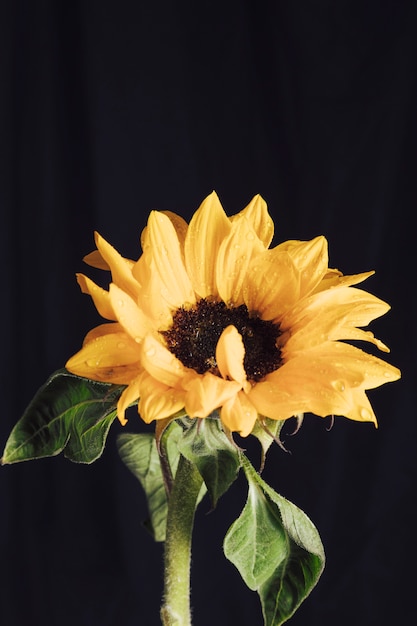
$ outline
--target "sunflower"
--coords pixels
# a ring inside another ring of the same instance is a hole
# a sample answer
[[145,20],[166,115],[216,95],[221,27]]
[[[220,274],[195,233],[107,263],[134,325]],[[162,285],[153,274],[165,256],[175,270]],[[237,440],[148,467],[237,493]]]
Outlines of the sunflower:
[[248,436],[258,419],[282,420],[308,412],[320,416],[339,415],[354,420],[378,423],[365,391],[401,377],[399,369],[347,342],[361,340],[370,342],[386,353],[389,349],[364,327],[390,309],[389,304],[354,286],[372,275],[372,271],[349,276],[329,267],[326,237],[319,236],[309,241],[287,241],[269,249],[275,228],[264,200],[258,195],[238,214],[227,217],[214,191],[202,203],[188,224],[176,213],[152,211],[141,237],[142,254],[137,261],[124,258],[96,232],[95,239],[97,249],[84,259],[89,265],[112,271],[108,291],[83,274],[76,275],[81,290],[91,296],[100,315],[108,321],[90,331],[86,336],[82,348],[65,365],[70,372],[90,379],[125,385],[118,404],[118,417],[124,425],[126,408],[137,402],[139,414],[146,423],[171,417],[184,411],[191,419],[219,415],[226,430]]

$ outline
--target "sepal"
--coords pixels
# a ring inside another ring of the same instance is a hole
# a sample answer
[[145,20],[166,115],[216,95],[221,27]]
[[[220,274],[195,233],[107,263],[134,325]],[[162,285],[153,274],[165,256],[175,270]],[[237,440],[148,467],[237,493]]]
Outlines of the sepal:
[[222,429],[220,420],[216,418],[206,418],[199,420],[192,420],[189,428],[185,430],[182,437],[178,443],[180,453],[189,461],[195,464],[206,486],[214,509],[219,499],[229,488],[236,479],[240,468],[240,457],[238,447],[231,442]]

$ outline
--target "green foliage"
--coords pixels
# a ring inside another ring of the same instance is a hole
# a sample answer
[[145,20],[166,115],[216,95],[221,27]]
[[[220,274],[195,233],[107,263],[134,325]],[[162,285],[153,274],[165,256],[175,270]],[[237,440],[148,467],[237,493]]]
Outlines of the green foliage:
[[224,545],[225,556],[236,566],[245,582],[250,588],[257,591],[261,601],[265,626],[279,626],[290,618],[315,586],[324,568],[325,559],[323,547],[318,533],[311,521],[300,509],[278,494],[261,479],[246,457],[242,454],[242,463],[249,486],[248,499],[240,516],[231,526],[225,538]]
[[261,423],[259,419],[256,422],[251,434],[257,438],[261,445],[261,470],[263,469],[266,459],[266,455],[273,442],[280,442],[280,432],[285,422],[278,420],[274,420],[264,417]]
[[[175,481],[180,458],[203,483],[198,496],[192,499],[192,511],[182,511],[193,518],[195,508],[208,490],[213,507],[234,482],[242,466],[248,482],[248,498],[241,514],[228,530],[224,542],[224,554],[237,568],[248,587],[259,594],[264,618],[264,626],[279,626],[289,619],[315,586],[324,568],[325,558],[322,544],[316,528],[304,513],[266,484],[244,454],[224,431],[219,418],[189,419],[180,413],[156,425],[156,433],[122,433],[117,440],[119,453],[124,463],[139,481],[146,494],[149,514],[148,527],[156,541],[165,541],[168,536],[175,536],[178,515],[171,515],[172,511],[178,511],[178,498],[185,497],[184,486],[188,485],[187,479],[179,486]],[[39,390],[10,434],[0,463],[7,464],[53,456],[63,452],[64,456],[74,462],[91,463],[101,456],[110,427],[117,415],[117,403],[124,387],[97,382],[76,376],[64,369],[56,371]],[[275,440],[279,445],[282,423],[264,419],[251,433],[260,441],[262,452],[262,466],[271,443]],[[174,544],[173,576],[178,562]],[[302,416],[297,419],[301,425]]]
[[227,437],[221,427],[220,420],[215,418],[206,418],[202,420],[193,420],[191,425],[184,433],[178,444],[181,454],[191,462],[195,464],[203,479],[206,486],[214,508],[220,498],[229,488],[236,479],[240,466],[239,450]]
[[110,427],[116,416],[116,406],[123,387],[98,382],[76,376],[63,369],[52,374],[45,384],[38,390],[28,407],[9,435],[1,461],[2,465],[53,456],[63,452],[65,457],[74,462],[90,464],[101,456]]
[[[146,526],[156,541],[165,541],[168,508],[167,485],[163,473],[154,433],[122,433],[118,436],[117,443],[119,454],[122,460],[139,481],[146,495],[149,515],[149,521]],[[179,458],[178,440],[182,433],[181,427],[173,421],[166,430],[165,441],[165,447],[172,475],[175,476]]]

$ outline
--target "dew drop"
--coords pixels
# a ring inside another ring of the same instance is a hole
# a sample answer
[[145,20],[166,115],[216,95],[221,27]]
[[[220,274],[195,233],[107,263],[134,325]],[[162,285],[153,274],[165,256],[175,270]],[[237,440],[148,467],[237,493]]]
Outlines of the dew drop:
[[251,231],[249,231],[246,235],[246,239],[249,241],[253,241],[255,238],[255,234]]
[[364,420],[368,420],[372,419],[371,416],[370,412],[366,407],[365,409],[364,407],[360,409],[360,415]]
[[134,341],[139,344],[141,342],[141,338],[140,337],[136,337],[135,336]]
[[332,387],[338,391],[343,392],[345,389],[345,384],[343,380],[336,380],[331,382]]
[[88,367],[95,367],[99,365],[101,360],[97,359],[89,358],[91,359],[87,359],[86,362],[85,362]]
[[125,306],[124,305],[124,301],[121,299],[118,300],[118,305],[121,307]]
[[155,356],[156,352],[156,349],[154,347],[150,347],[152,348],[147,349],[145,353],[147,357],[151,357]]
[[117,345],[118,348],[120,349],[124,349],[126,346],[127,345],[123,342],[119,342]]
[[389,371],[385,371],[384,373],[384,377],[387,378],[391,378],[391,373]]

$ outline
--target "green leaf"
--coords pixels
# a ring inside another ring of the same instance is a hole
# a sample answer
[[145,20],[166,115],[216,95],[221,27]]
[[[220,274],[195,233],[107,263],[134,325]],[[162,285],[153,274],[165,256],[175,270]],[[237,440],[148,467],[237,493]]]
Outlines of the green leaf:
[[[150,433],[133,434],[129,433],[121,433],[117,439],[118,450],[122,460],[140,482],[146,494],[150,519],[146,526],[156,541],[164,541],[166,532],[166,522],[168,507],[167,495],[161,465],[154,434]],[[179,459],[178,440],[182,432],[182,428],[172,421],[166,430],[165,447],[172,474],[175,475]]]
[[240,516],[230,527],[224,541],[225,556],[236,566],[247,585],[258,592],[261,601],[265,626],[279,626],[290,618],[315,586],[324,568],[325,558],[323,547],[318,532],[309,518],[296,506],[278,494],[263,480],[242,453],[242,463],[249,486],[248,499]]
[[250,434],[254,436],[260,441],[262,451],[261,460],[261,472],[265,464],[266,455],[271,445],[275,441],[280,441],[279,436],[285,421],[278,420],[274,420],[265,417],[262,421],[256,420],[255,425]]
[[51,375],[45,384],[38,391],[20,419],[12,430],[6,443],[1,463],[7,464],[53,456],[63,451],[65,457],[74,462],[91,463],[101,456],[110,427],[116,416],[117,401],[124,387],[94,381],[76,376],[62,368]]
[[191,425],[184,433],[178,444],[181,454],[188,460],[196,465],[204,481],[214,508],[221,497],[236,479],[240,466],[240,460],[238,448],[228,439],[221,427],[219,418],[206,418],[201,420],[194,420]]

